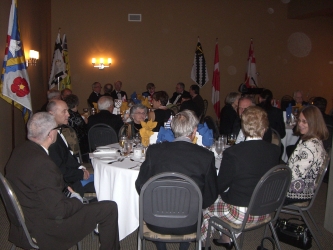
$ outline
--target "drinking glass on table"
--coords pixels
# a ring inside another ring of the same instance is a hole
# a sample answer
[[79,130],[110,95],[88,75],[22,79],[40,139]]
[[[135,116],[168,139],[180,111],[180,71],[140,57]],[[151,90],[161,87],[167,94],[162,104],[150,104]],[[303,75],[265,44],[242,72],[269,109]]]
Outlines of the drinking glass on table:
[[141,143],[141,138],[139,134],[140,133],[136,133],[134,137],[133,136],[133,141],[135,145],[139,145],[137,144]]
[[228,135],[228,144],[231,146],[235,144],[236,140],[236,134],[232,133]]
[[131,140],[126,140],[124,143],[124,152],[123,150],[124,155],[128,155],[132,152],[133,146],[133,141]]
[[124,148],[125,140],[126,142],[127,138],[126,136],[121,136],[119,140],[119,146],[120,144],[121,148]]
[[215,151],[218,155],[218,158],[221,159],[222,157],[222,155],[221,155],[223,151],[224,147],[224,145],[223,141],[219,140],[218,139],[215,143]]

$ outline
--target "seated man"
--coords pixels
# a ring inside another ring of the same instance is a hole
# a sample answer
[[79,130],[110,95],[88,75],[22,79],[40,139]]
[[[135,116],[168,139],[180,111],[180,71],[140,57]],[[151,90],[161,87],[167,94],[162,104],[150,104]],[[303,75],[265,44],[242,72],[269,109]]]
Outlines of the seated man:
[[116,115],[112,113],[114,108],[114,103],[112,97],[106,96],[104,96],[99,99],[98,104],[99,113],[90,116],[89,115],[87,127],[88,125],[88,130],[94,125],[99,123],[103,123],[108,125],[112,127],[118,135],[119,130],[123,125],[124,124],[120,115]]
[[[117,204],[112,201],[104,201],[83,205],[79,199],[66,197],[63,192],[66,187],[63,180],[62,174],[56,164],[52,161],[48,155],[49,146],[57,140],[57,123],[51,114],[44,112],[40,112],[32,116],[27,125],[28,135],[28,140],[14,150],[6,166],[6,177],[11,184],[21,205],[28,230],[36,242],[40,249],[49,249],[51,250],[68,249],[80,241],[98,225],[100,237],[100,249],[120,249],[119,245],[118,226],[118,215]],[[17,242],[21,241],[23,232],[12,223],[8,240]],[[69,187],[68,191],[73,192]],[[25,244],[22,241],[19,245]]]
[[121,100],[125,99],[126,101],[127,97],[127,96],[126,92],[121,90],[122,86],[122,82],[118,80],[114,84],[114,89],[111,93],[111,98],[112,96],[113,100],[119,99]]
[[198,106],[199,110],[199,117],[198,115],[199,119],[203,114],[205,106],[204,101],[200,94],[200,89],[198,85],[196,84],[192,85],[191,84],[189,91],[190,94],[194,103]]
[[305,106],[309,104],[303,100],[303,95],[302,91],[298,90],[293,93],[293,100],[291,102],[291,106]]
[[178,84],[177,82],[176,88],[176,92],[173,93],[173,95],[169,100],[169,101],[171,104],[175,104],[180,105],[181,101],[181,96],[182,98],[183,93],[190,93],[185,90],[185,84],[181,82],[179,82]]
[[[184,174],[190,177],[195,181],[202,193],[203,201],[202,208],[206,208],[213,204],[217,197],[217,179],[214,154],[212,152],[205,148],[192,143],[196,133],[198,122],[198,118],[194,115],[192,111],[186,110],[176,114],[171,123],[171,127],[176,138],[174,142],[165,142],[149,146],[146,153],[146,158],[141,166],[139,174],[135,184],[139,194],[142,187],[148,179],[157,174],[165,172],[172,172],[172,171]],[[193,233],[193,227],[189,228],[184,228],[181,230],[175,230],[174,234],[184,234]],[[165,243],[155,242],[159,250],[160,249],[165,249]],[[182,249],[187,249],[189,245],[188,243],[182,243],[180,247]],[[163,234],[163,230],[161,231],[153,230]]]
[[[90,176],[89,172],[84,167],[79,164],[78,159],[74,156],[72,151],[71,151],[65,138],[61,133],[61,131],[58,131],[57,139],[56,142],[51,145],[49,149],[49,153],[50,157],[59,168],[63,175],[65,182],[69,185],[78,193],[79,193],[82,197],[84,193],[91,193],[95,192],[94,181],[90,182],[83,187],[80,180],[88,180]],[[47,111],[52,115],[53,115],[56,121],[59,126],[67,125],[69,116],[67,104],[61,100],[54,100],[49,103],[47,107]]]
[[97,103],[100,97],[102,96],[100,92],[101,92],[102,87],[100,83],[99,82],[95,82],[92,84],[92,88],[93,92],[90,95],[87,101],[88,101],[89,106],[92,108],[94,107],[93,103]]
[[193,101],[191,96],[190,93],[183,93],[182,98],[181,104],[180,106],[180,110],[178,111],[182,111],[186,109],[193,111],[197,117],[198,118],[200,118],[200,112],[199,108],[195,102]]

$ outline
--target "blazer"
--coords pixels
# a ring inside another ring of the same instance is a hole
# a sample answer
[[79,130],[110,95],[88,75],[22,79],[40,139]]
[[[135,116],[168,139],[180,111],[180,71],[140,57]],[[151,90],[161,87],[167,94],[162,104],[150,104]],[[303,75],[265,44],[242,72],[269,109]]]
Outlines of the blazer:
[[[118,91],[114,90],[111,92],[111,96],[114,100],[117,99],[118,99],[117,92]],[[128,97],[125,91],[120,91],[120,92],[122,99],[125,95],[128,100]]]
[[[239,120],[237,120],[237,118],[239,119],[239,116],[232,106],[233,105],[227,104],[221,109],[220,116],[220,134],[227,135],[232,133],[235,121],[240,125]],[[240,126],[237,127],[240,128]]]
[[181,103],[180,108],[180,112],[187,109],[188,110],[190,110],[194,112],[198,119],[199,118],[200,118],[201,113],[200,112],[199,108],[195,102],[191,99],[186,101],[185,101]]
[[118,135],[120,129],[124,124],[122,120],[120,115],[117,115],[113,114],[107,110],[100,110],[100,112],[94,115],[89,116],[88,121],[88,125],[87,123],[88,130],[94,125],[96,124],[103,123],[108,125],[112,127]]
[[[280,109],[275,107],[271,107],[271,108],[265,110],[267,114],[269,122],[269,127],[275,129],[279,134],[281,138],[281,139],[285,137],[286,133],[285,128],[285,123],[283,117],[283,111]],[[257,105],[260,107],[262,107],[261,103]]]
[[[181,95],[179,93],[175,92],[174,91],[173,95],[169,100],[169,102],[173,104],[173,103],[176,99],[178,95]],[[177,104],[180,104],[181,102],[181,98],[182,100],[181,96],[177,101],[176,105]],[[184,89],[183,93],[188,93],[189,95],[189,92],[185,90]]]
[[217,191],[216,174],[214,154],[207,149],[186,141],[176,141],[174,142],[165,142],[149,146],[146,153],[146,158],[142,165],[137,179],[135,183],[137,191],[139,194],[142,187],[148,179],[157,174],[165,172],[176,172],[184,174],[188,176],[194,180],[202,192],[203,202],[202,208],[206,208],[213,204],[217,197]]
[[223,201],[229,204],[237,206],[248,207],[250,199],[255,187],[263,175],[271,168],[279,164],[280,148],[273,144],[260,140],[251,140],[249,141],[245,141],[228,148],[223,152],[223,156],[217,180],[218,180],[218,191]]
[[97,93],[93,91],[90,95],[87,101],[89,102],[87,103],[91,106],[89,107],[94,107],[93,104],[93,102],[97,103],[99,99],[102,95],[101,94],[97,94]]

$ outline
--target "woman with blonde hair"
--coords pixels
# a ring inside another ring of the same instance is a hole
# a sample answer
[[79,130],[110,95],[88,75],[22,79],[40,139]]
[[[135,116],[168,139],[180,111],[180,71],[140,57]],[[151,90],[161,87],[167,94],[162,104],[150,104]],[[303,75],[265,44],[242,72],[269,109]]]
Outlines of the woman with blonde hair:
[[322,115],[319,109],[314,106],[307,106],[301,109],[299,116],[296,129],[296,133],[301,135],[301,139],[289,159],[287,165],[292,169],[292,178],[291,185],[287,193],[287,196],[284,204],[287,205],[287,204],[303,202],[311,200],[313,196],[315,188],[315,181],[319,170],[325,159],[326,153],[322,141],[328,138],[328,131]]
[[[238,225],[242,223],[253,192],[261,177],[271,168],[279,164],[280,147],[262,140],[264,134],[268,127],[268,122],[267,113],[261,108],[257,106],[249,106],[242,114],[241,121],[242,127],[246,140],[227,149],[223,152],[223,156],[217,179],[218,183],[218,190],[219,196],[213,205],[204,210],[203,222],[201,231],[202,235],[201,239],[204,246],[206,241],[207,234],[209,218],[215,216]],[[213,239],[214,245],[223,246],[228,249],[233,248],[233,243],[227,235],[222,234],[220,239]],[[260,216],[254,216],[250,215],[248,219],[248,223],[256,223],[260,221],[265,220],[268,215]]]

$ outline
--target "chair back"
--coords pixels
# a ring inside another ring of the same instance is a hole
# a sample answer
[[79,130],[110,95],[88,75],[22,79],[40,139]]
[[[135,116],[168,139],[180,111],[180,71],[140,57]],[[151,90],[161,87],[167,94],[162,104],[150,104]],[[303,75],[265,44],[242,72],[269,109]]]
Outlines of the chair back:
[[101,124],[96,124],[91,127],[88,132],[89,150],[91,152],[95,150],[97,146],[104,146],[109,144],[116,143],[118,142],[118,138],[117,134],[113,128],[108,125],[100,123]]
[[277,145],[280,149],[281,145],[281,139],[279,134],[275,129],[271,128],[270,128],[272,132],[272,139],[271,143]]
[[32,248],[36,249],[40,248],[34,243],[28,231],[26,226],[24,216],[21,207],[17,198],[10,184],[4,176],[0,172],[0,193],[7,212],[8,220],[9,218],[10,223],[14,225],[22,232],[20,242],[12,242],[17,246],[26,249]]
[[204,121],[204,119],[206,115],[208,107],[208,100],[206,99],[203,100],[204,106],[203,113],[201,115],[200,122],[203,123]]
[[186,227],[196,225],[197,240],[200,240],[200,234],[202,210],[202,195],[200,190],[197,185],[192,179],[185,175],[178,173],[165,172],[154,176],[147,181],[143,186],[140,193],[139,212],[139,216],[140,238],[143,239],[143,222],[144,222],[155,227],[160,227],[171,231],[176,228]]
[[267,172],[260,180],[256,186],[254,190],[249,204],[248,209],[245,215],[242,226],[242,230],[244,229],[249,216],[250,215],[258,216],[262,215],[269,214],[276,212],[273,221],[276,219],[280,211],[286,196],[287,190],[289,189],[291,181],[291,169],[283,164],[279,165],[274,167]]
[[73,128],[67,125],[63,125],[62,132],[68,144],[73,152],[73,155],[79,158],[79,160],[81,164],[83,163],[79,143],[76,132]]
[[289,104],[293,99],[293,97],[289,95],[286,95],[282,97],[281,100],[281,110],[284,111],[285,111]]
[[207,116],[204,118],[204,122],[206,122],[206,123],[208,127],[208,128],[213,130],[213,137],[216,139],[220,136],[219,131],[218,125],[217,124],[211,116]]
[[327,139],[323,141],[323,143],[325,150],[327,150],[331,148],[332,148],[332,142],[333,126],[328,124],[326,124],[329,134],[328,138]]

